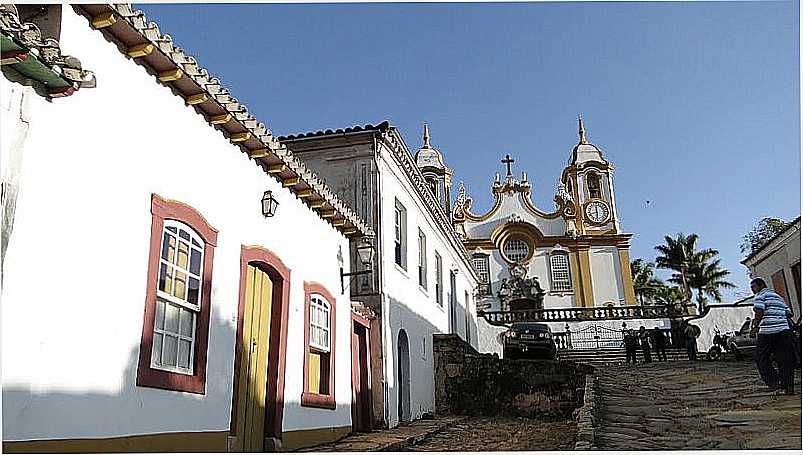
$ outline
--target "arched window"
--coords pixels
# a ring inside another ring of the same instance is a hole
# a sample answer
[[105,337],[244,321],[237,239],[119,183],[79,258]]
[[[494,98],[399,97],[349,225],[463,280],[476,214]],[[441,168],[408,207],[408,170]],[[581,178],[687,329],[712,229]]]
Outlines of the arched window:
[[572,284],[570,270],[569,255],[564,251],[555,251],[550,254],[550,262],[551,290],[555,292],[563,292],[572,290]]
[[305,331],[304,388],[301,402],[302,406],[316,407],[330,409],[335,409],[336,405],[334,396],[335,338],[335,301],[332,295],[322,286],[316,283],[305,283]]
[[217,240],[217,231],[209,225],[200,213],[183,203],[163,199],[156,195],[152,195],[152,221],[150,251],[145,309],[136,385],[203,394],[205,390],[206,361],[209,323],[211,283],[214,250]]
[[597,199],[601,198],[601,191],[600,178],[598,174],[594,172],[586,174],[587,187],[590,199]]
[[165,220],[161,245],[160,263],[158,279],[153,341],[150,367],[187,374],[193,374],[195,331],[197,320],[201,307],[201,291],[204,242],[192,228],[181,222],[173,220]]

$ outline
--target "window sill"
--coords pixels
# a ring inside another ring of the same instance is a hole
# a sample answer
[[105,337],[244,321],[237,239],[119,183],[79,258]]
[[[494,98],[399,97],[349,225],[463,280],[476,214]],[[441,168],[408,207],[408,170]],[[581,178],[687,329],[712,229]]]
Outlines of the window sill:
[[394,261],[394,265],[395,267],[404,277],[409,279],[409,275],[406,269],[405,269],[396,263]]
[[575,294],[573,290],[568,290],[570,291],[549,291],[548,293],[549,295],[561,297],[566,296],[570,296]]
[[203,395],[205,394],[205,378],[200,375],[190,375],[172,372],[148,367],[138,371],[136,382],[136,386],[155,388],[172,391],[193,393]]
[[426,297],[430,297],[429,296],[428,292],[426,288],[419,284],[418,288],[420,292],[426,296]]
[[325,395],[309,392],[303,392],[301,399],[301,406],[333,410],[336,408],[336,403],[332,395]]

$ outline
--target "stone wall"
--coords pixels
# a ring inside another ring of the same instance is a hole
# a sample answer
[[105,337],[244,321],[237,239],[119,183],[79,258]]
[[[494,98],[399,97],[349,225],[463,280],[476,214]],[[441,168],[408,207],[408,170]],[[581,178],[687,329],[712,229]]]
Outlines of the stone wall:
[[593,373],[593,366],[565,361],[531,360],[507,360],[491,354],[480,354],[454,335],[434,335],[435,385],[435,405],[437,414],[498,415],[503,415],[539,418],[570,418],[574,410],[582,405],[586,374]]

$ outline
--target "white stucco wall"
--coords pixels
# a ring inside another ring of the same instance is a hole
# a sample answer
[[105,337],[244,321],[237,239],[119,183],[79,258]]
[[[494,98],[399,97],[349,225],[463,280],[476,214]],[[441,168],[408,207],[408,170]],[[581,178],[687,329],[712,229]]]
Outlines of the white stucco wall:
[[[105,437],[180,431],[224,431],[229,428],[238,297],[241,245],[259,245],[272,251],[292,270],[286,363],[284,431],[350,425],[351,378],[350,365],[350,305],[348,296],[341,295],[338,271],[341,261],[348,270],[348,241],[258,167],[166,87],[161,86],[146,71],[129,60],[69,8],[64,8],[62,46],[65,53],[78,56],[97,75],[98,86],[50,103],[30,93],[31,123],[25,144],[15,225],[6,257],[2,302],[3,439],[10,440]],[[151,193],[188,204],[199,211],[219,233],[213,268],[206,393],[199,395],[134,386],[143,319],[151,225]],[[337,299],[336,411],[300,408],[303,364],[303,281],[320,281]],[[260,200],[264,190],[272,190],[280,205],[275,217],[266,219],[261,215]],[[0,103],[4,104],[23,88],[0,77]]]
[[[426,412],[434,412],[434,367],[432,351],[432,334],[449,332],[449,270],[457,270],[456,279],[457,333],[465,338],[465,292],[469,292],[469,325],[471,344],[477,347],[476,306],[473,302],[473,293],[476,283],[467,266],[434,223],[428,209],[416,194],[405,176],[388,151],[382,148],[379,157],[381,220],[383,257],[378,259],[382,261],[384,298],[382,303],[384,339],[383,343],[387,391],[386,417],[391,428],[399,424],[398,407],[399,379],[397,358],[399,333],[403,328],[409,340],[411,418],[416,419]],[[396,198],[405,207],[407,216],[407,270],[403,269],[394,263],[394,212]],[[422,289],[418,281],[418,231],[420,227],[427,239],[427,290]],[[443,262],[443,306],[437,305],[435,293],[435,251],[441,255]]]
[[613,302],[617,305],[624,302],[624,296],[623,281],[621,275],[621,265],[619,260],[618,251],[615,247],[592,247],[589,251],[593,294],[596,306],[603,306],[608,302]]
[[801,246],[800,221],[798,220],[797,225],[790,228],[783,234],[762,248],[762,251],[745,263],[750,271],[752,277],[762,277],[771,289],[778,291],[775,287],[772,276],[783,269],[785,279],[788,303],[793,312],[795,320],[799,320],[801,313],[800,299],[792,272],[792,265],[801,263]]
[[697,326],[701,329],[701,334],[697,339],[697,345],[699,353],[705,353],[713,345],[712,340],[717,327],[723,335],[727,332],[739,330],[745,321],[747,317],[753,318],[753,302],[750,300],[746,302],[738,305],[711,307],[708,313],[703,318],[691,320],[690,323]]

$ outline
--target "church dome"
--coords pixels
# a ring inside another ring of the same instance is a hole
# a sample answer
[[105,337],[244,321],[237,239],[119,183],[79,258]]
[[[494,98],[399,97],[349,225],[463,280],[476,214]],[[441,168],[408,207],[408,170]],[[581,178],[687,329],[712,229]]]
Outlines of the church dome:
[[445,166],[441,152],[431,146],[428,126],[426,123],[424,126],[423,146],[415,153],[415,158],[416,164],[419,168],[432,167],[441,169],[445,168]]
[[596,146],[587,142],[582,117],[578,118],[579,126],[579,131],[578,131],[580,138],[579,143],[573,148],[571,156],[569,160],[569,164],[575,164],[594,161],[594,162],[607,163],[603,156],[602,151]]

